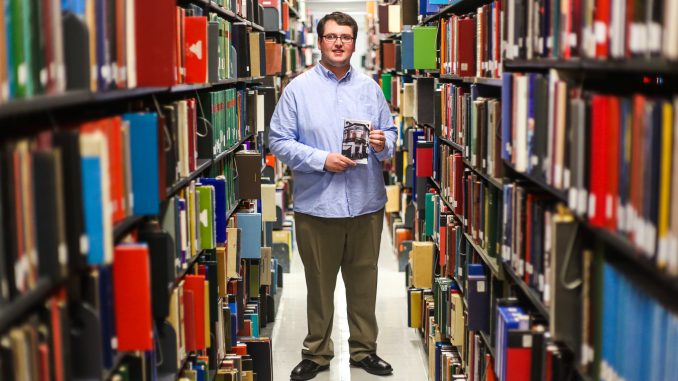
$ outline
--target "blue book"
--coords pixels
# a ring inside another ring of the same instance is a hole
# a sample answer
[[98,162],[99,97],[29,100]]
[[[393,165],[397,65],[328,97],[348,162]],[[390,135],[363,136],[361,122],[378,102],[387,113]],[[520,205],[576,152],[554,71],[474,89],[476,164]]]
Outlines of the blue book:
[[506,358],[508,342],[508,334],[510,330],[525,330],[529,329],[529,317],[526,315],[521,307],[507,306],[497,306],[497,313],[496,346],[497,356],[495,359],[495,370],[500,380],[506,380]]
[[9,72],[14,67],[13,48],[12,50],[13,44],[12,37],[13,25],[11,1],[5,0],[4,7],[1,11],[4,12],[5,20],[5,26],[0,25],[0,27],[5,27],[5,35],[6,39],[5,44],[7,73],[7,89],[9,100],[15,97],[15,85],[13,76]]
[[83,156],[81,159],[82,171],[82,182],[85,230],[88,236],[89,248],[87,260],[89,265],[103,265],[105,261],[103,208],[102,201],[103,197],[102,193],[101,176],[102,176],[100,158],[96,156]]
[[158,119],[156,113],[129,113],[122,116],[129,124],[132,178],[132,189],[134,201],[133,206],[133,214],[138,216],[149,215],[158,215],[160,202],[159,193],[159,185],[158,142],[157,131]]
[[242,229],[242,239],[240,240],[241,246],[241,259],[261,259],[261,235],[262,229],[261,214],[257,213],[237,213],[237,221],[238,227]]
[[[536,122],[535,121],[535,98],[534,100],[535,92],[535,82],[537,77],[537,73],[530,73],[528,76],[528,97],[527,102],[528,108],[527,119],[528,117],[527,134],[527,147],[528,151],[527,156],[528,158],[532,158],[534,154],[534,139]],[[528,173],[533,173],[532,160],[528,160]]]
[[114,364],[114,356],[117,351],[111,346],[112,340],[115,336],[114,305],[112,270],[111,265],[99,267],[99,291],[100,311],[102,342],[103,346],[102,351],[103,364],[106,369],[111,369]]
[[401,32],[401,65],[403,70],[414,70],[414,33],[410,30]]
[[200,178],[200,183],[204,185],[209,185],[213,186],[215,193],[215,211],[214,209],[216,224],[216,242],[222,244],[226,242],[226,232],[227,224],[226,215],[227,211],[226,206],[226,183],[224,178]]
[[111,75],[111,69],[109,65],[110,58],[108,48],[106,32],[107,24],[107,5],[105,0],[96,0],[95,4],[96,22],[96,31],[90,31],[90,33],[94,32],[96,40],[97,82],[97,86],[99,91],[107,90],[109,86]]
[[502,75],[502,113],[501,120],[504,121],[501,125],[502,133],[502,140],[501,145],[502,155],[502,159],[507,162],[511,162],[511,152],[510,148],[511,146],[512,126],[510,121],[512,121],[512,88],[513,82],[512,80],[513,74],[509,72],[504,72]]
[[483,264],[473,264],[469,263],[467,266],[467,290],[466,288],[468,317],[467,319],[468,329],[474,331],[480,331],[489,332],[489,286]]

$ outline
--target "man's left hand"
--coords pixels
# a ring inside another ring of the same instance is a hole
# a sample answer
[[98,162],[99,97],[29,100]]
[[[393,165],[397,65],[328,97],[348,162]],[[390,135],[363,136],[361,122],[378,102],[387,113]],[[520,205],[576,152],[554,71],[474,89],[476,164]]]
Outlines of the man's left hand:
[[369,136],[369,140],[370,144],[375,151],[377,152],[381,152],[385,147],[385,141],[386,139],[383,131],[381,130],[376,130],[374,129],[370,131]]

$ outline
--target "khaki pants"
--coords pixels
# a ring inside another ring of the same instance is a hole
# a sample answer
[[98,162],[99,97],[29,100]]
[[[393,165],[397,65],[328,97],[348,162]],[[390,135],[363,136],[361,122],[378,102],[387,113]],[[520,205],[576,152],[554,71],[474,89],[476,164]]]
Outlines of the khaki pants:
[[358,361],[375,352],[378,329],[375,313],[379,249],[383,224],[384,210],[352,218],[321,218],[295,212],[296,238],[300,255],[304,266],[307,288],[307,309],[308,333],[303,344],[302,357],[313,361],[322,366],[328,365],[334,354],[331,337],[334,309],[334,296],[337,274],[341,270],[346,289],[347,313],[350,333],[349,344],[351,360]]

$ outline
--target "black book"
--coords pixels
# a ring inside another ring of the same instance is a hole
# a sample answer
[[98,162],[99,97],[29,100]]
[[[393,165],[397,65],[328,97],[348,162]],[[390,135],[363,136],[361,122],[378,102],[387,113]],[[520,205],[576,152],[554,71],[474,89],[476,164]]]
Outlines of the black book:
[[168,143],[166,140],[164,155],[165,153],[165,165],[166,185],[172,185],[177,181],[178,167],[178,161],[177,138],[178,132],[177,107],[173,105],[167,105],[163,106],[165,135],[166,139],[170,139]]
[[422,125],[426,124],[429,125],[433,125],[434,121],[434,109],[435,99],[434,78],[418,78],[415,82],[416,105],[415,106],[415,118],[418,124]]
[[81,247],[81,242],[85,239],[82,191],[81,159],[79,144],[79,134],[77,130],[62,130],[54,133],[53,138],[53,143],[61,152],[61,176],[63,184],[64,206],[66,222],[65,226],[66,232],[65,231],[68,251],[68,263],[71,271],[78,271],[87,267],[85,252],[85,247]]
[[169,291],[174,281],[174,272],[175,244],[169,233],[162,231],[156,223],[148,223],[139,233],[139,240],[148,244],[151,271],[152,311],[154,319],[159,320],[165,320],[169,315],[170,295]]
[[[10,289],[9,285],[10,279],[8,278],[7,269],[10,265],[7,261],[9,257],[9,253],[6,249],[5,245],[5,241],[9,241],[10,237],[5,237],[6,232],[5,229],[5,215],[4,211],[5,205],[5,184],[9,185],[11,182],[7,176],[4,165],[4,155],[0,155],[0,254],[0,306],[2,306],[9,302],[10,298]],[[2,348],[0,345],[0,376],[3,376],[3,372]]]
[[63,228],[65,224],[63,217],[63,200],[61,190],[57,186],[60,182],[60,157],[57,151],[45,151],[34,151],[32,158],[33,187],[36,229],[36,236],[38,255],[38,267],[40,276],[55,279],[64,274],[66,269],[67,253],[64,240]]
[[236,76],[239,78],[249,77],[251,72],[250,67],[249,34],[247,28],[247,24],[240,22],[232,24],[232,44],[238,54],[237,61]]

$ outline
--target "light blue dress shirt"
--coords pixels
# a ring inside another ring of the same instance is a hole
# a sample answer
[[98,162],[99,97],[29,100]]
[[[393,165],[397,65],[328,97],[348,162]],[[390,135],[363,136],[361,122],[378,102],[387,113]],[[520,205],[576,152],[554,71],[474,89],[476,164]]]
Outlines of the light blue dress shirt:
[[[384,207],[386,198],[381,161],[392,157],[397,133],[389,107],[379,86],[372,78],[351,68],[341,80],[320,64],[297,77],[285,88],[275,110],[270,124],[269,141],[270,151],[292,170],[294,181],[294,210],[302,213],[320,217],[333,218],[354,217],[377,211]],[[384,149],[377,154],[370,146],[367,164],[359,164],[340,173],[324,171],[324,164],[329,152],[342,153],[343,119],[370,120],[373,128],[383,130],[386,140]]]

